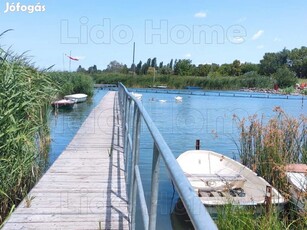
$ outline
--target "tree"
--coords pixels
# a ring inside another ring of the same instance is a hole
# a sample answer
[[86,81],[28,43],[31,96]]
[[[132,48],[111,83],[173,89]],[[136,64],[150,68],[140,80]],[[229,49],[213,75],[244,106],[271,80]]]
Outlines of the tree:
[[192,61],[189,59],[180,59],[176,64],[174,70],[174,74],[177,75],[184,76],[188,76],[192,74],[193,66],[191,63]]
[[127,74],[129,73],[129,69],[126,64],[124,64],[120,72],[120,73]]
[[151,64],[150,66],[156,68],[157,66],[157,61],[156,57],[152,59]]
[[239,76],[241,73],[241,64],[239,60],[234,60],[231,67],[231,75],[235,76]]
[[173,69],[173,60],[172,58],[169,64],[170,69]]
[[172,73],[172,69],[168,66],[163,66],[163,67],[159,69],[159,73],[164,75],[168,75]]
[[115,60],[113,61],[111,61],[108,65],[106,71],[109,72],[120,72],[124,66],[122,63],[120,63]]
[[79,72],[86,73],[85,67],[84,69],[80,64],[76,71]]
[[304,46],[299,49],[296,48],[294,49],[290,52],[288,61],[289,67],[292,71],[294,71],[299,78],[306,78],[307,76],[307,47],[304,47]]
[[135,69],[136,73],[136,74],[140,75],[141,74],[142,62],[143,61],[139,61],[139,62],[136,67],[136,71]]
[[241,73],[244,74],[250,72],[259,72],[259,64],[255,64],[247,62],[243,63],[241,63]]
[[223,76],[229,76],[233,75],[233,69],[232,71],[233,67],[232,64],[223,64],[218,68],[218,72]]
[[198,65],[197,69],[196,67],[195,75],[200,76],[208,76],[209,72],[210,72],[211,66],[210,64],[201,64],[199,65]]
[[150,66],[146,63],[145,62],[142,66],[141,71],[140,73],[144,75],[146,75],[149,67]]
[[213,63],[211,64],[210,73],[218,72],[219,68],[219,65],[215,63]]
[[265,53],[264,57],[263,58],[260,62],[260,71],[259,69],[260,74],[263,74],[268,76],[274,73],[280,68],[285,65],[288,65],[288,63],[290,51],[285,48],[280,52],[276,53]]
[[280,68],[273,74],[274,79],[275,79],[278,86],[282,88],[294,86],[297,81],[296,74],[290,70],[285,66],[284,66]]
[[88,73],[93,74],[93,73],[97,73],[98,69],[97,71],[97,66],[95,65],[92,66],[88,68]]
[[164,61],[160,62],[159,67],[159,69],[163,68],[163,62]]
[[151,65],[151,58],[148,58],[147,63],[146,63],[149,68]]

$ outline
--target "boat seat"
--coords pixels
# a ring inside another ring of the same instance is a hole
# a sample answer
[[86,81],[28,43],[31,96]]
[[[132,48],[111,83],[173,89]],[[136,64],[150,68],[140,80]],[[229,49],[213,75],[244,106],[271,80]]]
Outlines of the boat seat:
[[208,191],[209,190],[224,190],[238,188],[242,188],[246,180],[244,177],[239,174],[230,175],[216,174],[186,174],[186,175],[192,186],[196,189],[204,190]]
[[198,179],[205,180],[220,180],[224,181],[241,180],[247,180],[244,177],[239,174],[232,175],[220,174],[184,174],[189,178],[194,178],[200,180]]

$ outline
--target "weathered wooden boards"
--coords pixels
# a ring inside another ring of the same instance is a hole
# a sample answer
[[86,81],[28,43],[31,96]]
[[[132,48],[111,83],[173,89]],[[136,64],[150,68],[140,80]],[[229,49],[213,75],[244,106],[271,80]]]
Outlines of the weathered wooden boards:
[[66,229],[71,229],[75,230],[82,229],[129,229],[128,209],[126,191],[124,162],[122,148],[120,123],[116,103],[116,92],[109,92],[102,100],[98,106],[93,110],[67,148],[59,157],[13,213],[3,228],[4,230],[13,229]]

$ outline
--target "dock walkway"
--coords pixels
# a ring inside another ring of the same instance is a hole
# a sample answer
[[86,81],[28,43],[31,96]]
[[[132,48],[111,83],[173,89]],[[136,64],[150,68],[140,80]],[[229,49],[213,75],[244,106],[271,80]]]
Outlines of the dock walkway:
[[129,220],[125,178],[125,172],[122,143],[120,117],[118,113],[117,96],[116,92],[110,91],[103,98],[99,104],[90,114],[64,152],[63,152],[12,214],[8,221],[4,225],[3,230],[28,229],[68,230],[113,229],[129,229]]

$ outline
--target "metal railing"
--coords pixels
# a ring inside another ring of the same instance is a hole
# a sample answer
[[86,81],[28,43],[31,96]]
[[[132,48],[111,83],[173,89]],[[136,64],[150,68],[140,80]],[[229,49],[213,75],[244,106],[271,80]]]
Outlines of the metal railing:
[[[162,160],[178,194],[183,203],[193,225],[195,229],[217,229],[216,225],[200,200],[178,164],[172,152],[160,133],[156,126],[139,100],[130,94],[123,84],[119,83],[119,103],[122,119],[124,139],[124,151],[126,162],[126,171],[130,167],[130,175],[127,179],[130,185],[129,202],[129,210],[131,225],[131,229],[135,230],[136,226],[136,214],[137,194],[139,198],[144,226],[144,230],[156,230],[157,211],[160,161]],[[151,186],[150,209],[147,206],[143,187],[138,163],[140,154],[140,139],[141,119],[143,119],[151,135],[153,142],[153,156],[151,178]]]

